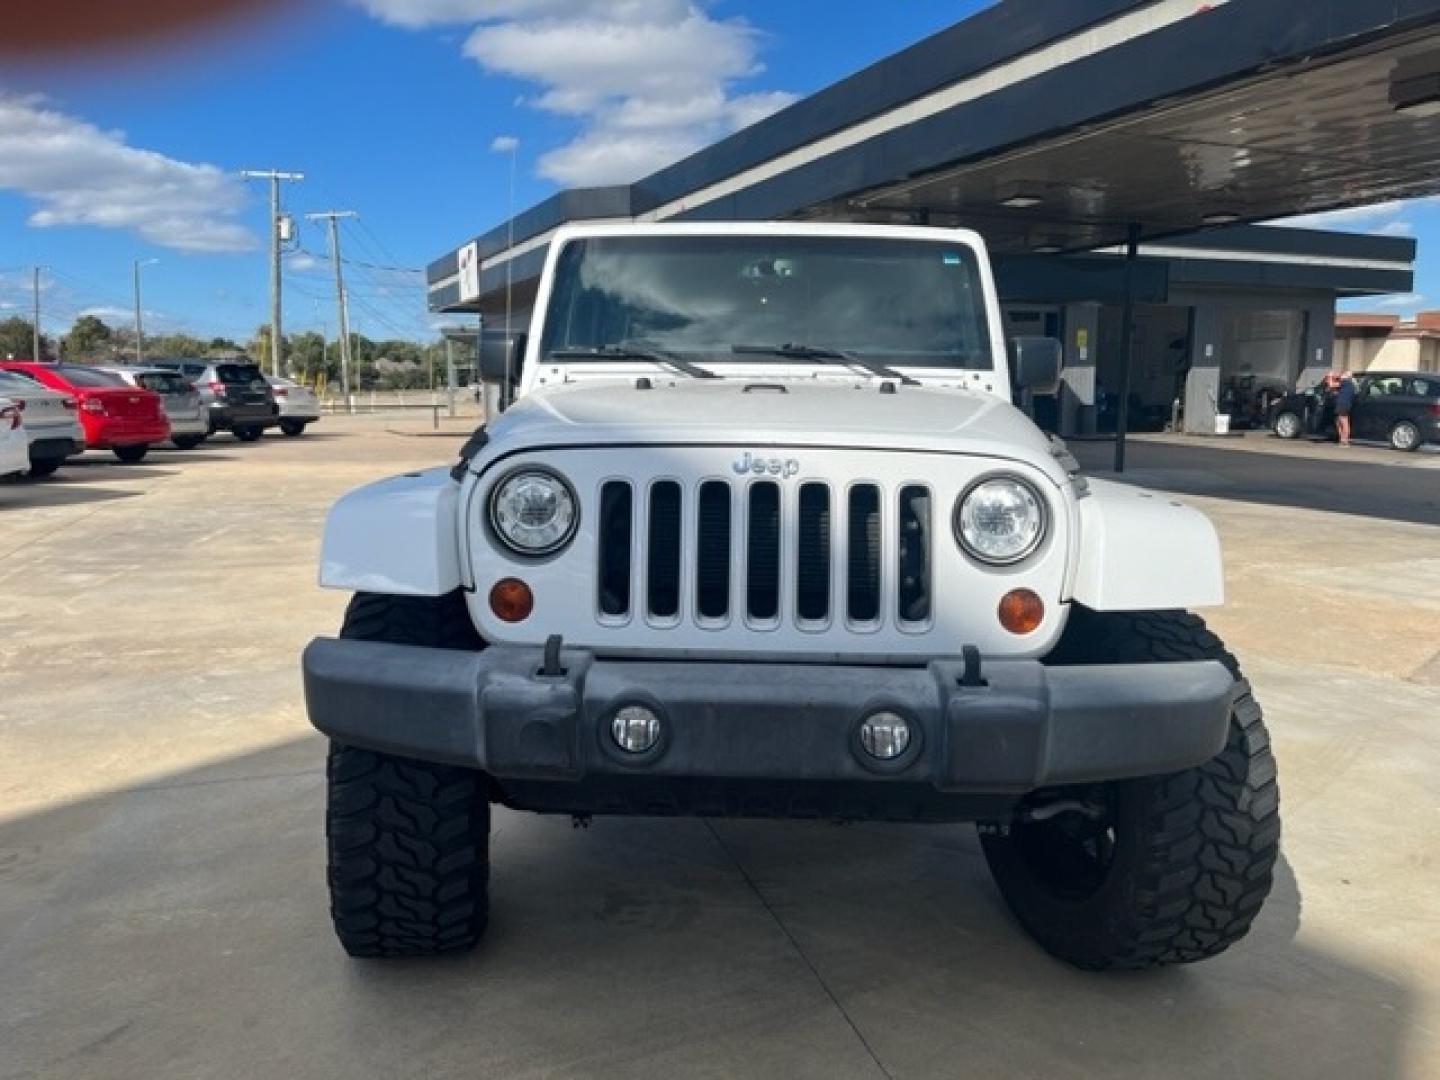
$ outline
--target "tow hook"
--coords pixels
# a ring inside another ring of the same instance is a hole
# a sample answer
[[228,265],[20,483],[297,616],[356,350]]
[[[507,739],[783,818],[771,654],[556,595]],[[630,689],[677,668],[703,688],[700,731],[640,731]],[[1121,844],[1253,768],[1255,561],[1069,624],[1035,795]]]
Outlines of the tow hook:
[[1077,813],[1092,821],[1100,821],[1104,815],[1102,808],[1094,804],[1075,800],[1058,800],[1044,805],[1023,808],[1017,812],[1016,819],[1023,823],[1037,823],[1047,821],[1068,813]]

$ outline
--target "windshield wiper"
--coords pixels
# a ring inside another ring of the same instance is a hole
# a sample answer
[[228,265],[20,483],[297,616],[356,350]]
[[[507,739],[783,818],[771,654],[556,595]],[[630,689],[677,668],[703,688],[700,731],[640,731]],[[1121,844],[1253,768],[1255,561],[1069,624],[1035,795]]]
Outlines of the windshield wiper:
[[564,347],[552,350],[549,354],[550,359],[636,359],[670,367],[693,378],[702,379],[713,379],[722,378],[717,373],[669,352],[652,348],[617,344]]
[[732,353],[743,355],[771,355],[791,359],[809,359],[844,363],[859,367],[881,378],[895,379],[905,385],[921,385],[919,381],[881,363],[863,358],[851,352],[832,348],[790,343],[776,345],[759,345],[739,344],[732,346]]

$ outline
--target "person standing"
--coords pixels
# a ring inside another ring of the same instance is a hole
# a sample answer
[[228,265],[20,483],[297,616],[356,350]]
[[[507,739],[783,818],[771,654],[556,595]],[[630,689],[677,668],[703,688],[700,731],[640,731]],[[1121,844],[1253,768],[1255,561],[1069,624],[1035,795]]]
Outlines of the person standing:
[[1358,388],[1351,374],[1347,371],[1340,374],[1335,394],[1336,424],[1340,446],[1351,446],[1351,414]]

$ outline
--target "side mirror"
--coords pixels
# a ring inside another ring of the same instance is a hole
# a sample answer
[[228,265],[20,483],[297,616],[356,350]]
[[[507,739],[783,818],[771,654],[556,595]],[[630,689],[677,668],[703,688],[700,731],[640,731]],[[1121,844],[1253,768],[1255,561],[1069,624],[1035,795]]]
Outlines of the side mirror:
[[1049,395],[1057,392],[1063,360],[1063,347],[1060,341],[1053,338],[1032,336],[1023,336],[1012,339],[1010,345],[1010,358],[1016,390],[1033,394]]
[[502,332],[483,332],[480,339],[478,365],[480,378],[486,381],[497,382],[503,385],[508,375],[512,381],[518,381],[526,347],[526,335],[518,333],[507,335]]

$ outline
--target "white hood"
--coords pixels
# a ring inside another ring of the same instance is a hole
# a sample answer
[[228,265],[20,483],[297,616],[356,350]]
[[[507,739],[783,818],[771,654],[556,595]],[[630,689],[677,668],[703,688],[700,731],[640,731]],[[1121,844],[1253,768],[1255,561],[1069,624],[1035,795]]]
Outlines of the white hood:
[[531,447],[632,444],[678,445],[717,444],[742,447],[817,446],[971,454],[1030,462],[1054,472],[1050,442],[1022,413],[991,393],[895,385],[893,393],[882,393],[879,381],[768,382],[736,379],[667,381],[654,377],[651,389],[640,389],[635,381],[579,384],[546,389],[528,395],[491,426],[485,457]]

